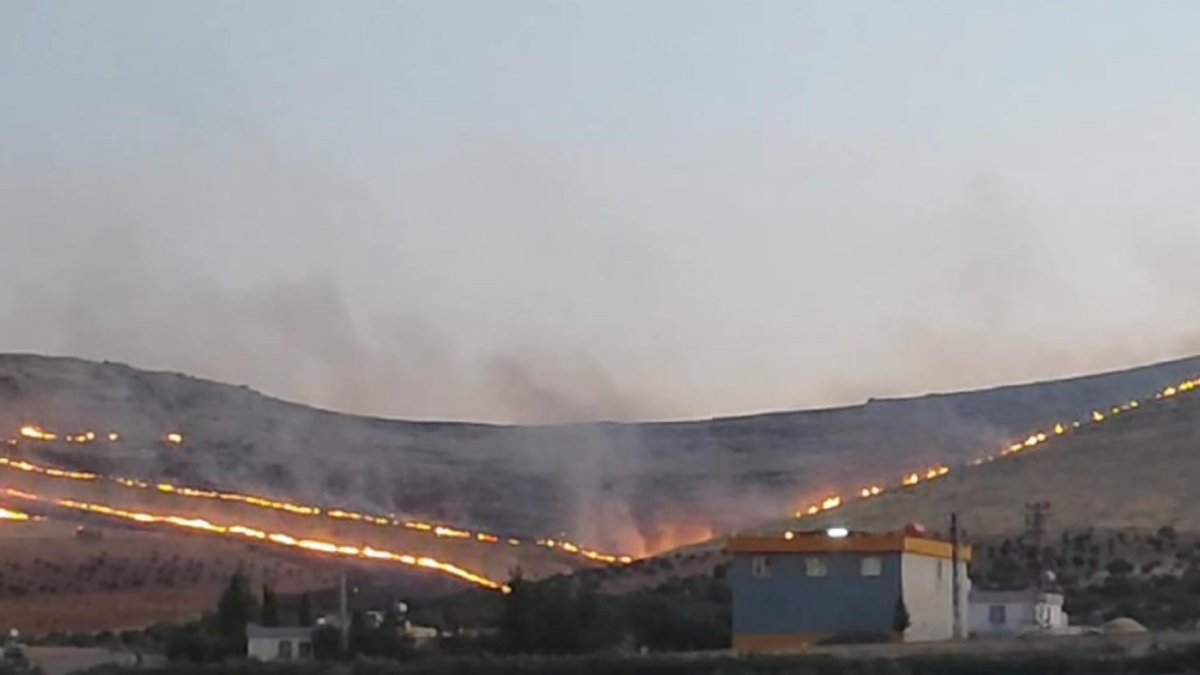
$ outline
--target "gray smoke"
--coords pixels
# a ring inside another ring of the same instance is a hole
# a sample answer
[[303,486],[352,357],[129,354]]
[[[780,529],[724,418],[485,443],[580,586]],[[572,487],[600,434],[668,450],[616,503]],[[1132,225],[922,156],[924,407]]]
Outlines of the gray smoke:
[[[792,68],[778,54],[797,54],[788,22],[778,41],[755,39],[760,26],[741,26],[737,51],[690,32],[677,42],[678,15],[625,25],[643,51],[618,49],[611,35],[591,34],[601,49],[575,62],[570,32],[531,30],[529,43],[487,26],[469,48],[396,53],[390,25],[364,10],[313,20],[315,9],[227,16],[167,3],[139,8],[136,17],[102,8],[23,6],[0,10],[0,66],[10,83],[0,115],[0,242],[0,349],[109,359],[252,386],[269,394],[336,410],[393,417],[539,423],[707,416],[860,402],[870,398],[1069,375],[1200,351],[1194,320],[1197,240],[1188,177],[1163,155],[1132,153],[1139,161],[1081,161],[1080,147],[1103,157],[1149,138],[1190,158],[1190,116],[1177,128],[1131,114],[1118,130],[1066,127],[1066,114],[1045,129],[1005,127],[1006,109],[980,117],[956,95],[960,80],[899,57],[857,62],[806,54],[804,68]],[[662,462],[639,439],[615,428],[598,425],[520,448],[529,474],[559,479],[577,530],[623,536],[651,509],[629,485]],[[751,518],[772,507],[773,499],[715,481],[694,497]],[[388,500],[378,475],[340,477],[333,461],[296,478],[311,493],[348,481],[372,501]],[[286,450],[312,431],[282,424],[264,432]],[[1102,74],[1095,83],[1125,110],[1127,94]],[[1001,146],[1005,141],[1072,136],[1065,144]],[[676,535],[642,527],[635,535],[653,544]],[[328,443],[356,446],[373,442],[350,433]],[[714,56],[724,74],[689,59]],[[1080,98],[1088,115],[1104,103]],[[522,60],[540,41],[541,58]],[[1175,192],[1155,188],[1174,177]],[[1163,205],[1139,214],[1138,203]]]

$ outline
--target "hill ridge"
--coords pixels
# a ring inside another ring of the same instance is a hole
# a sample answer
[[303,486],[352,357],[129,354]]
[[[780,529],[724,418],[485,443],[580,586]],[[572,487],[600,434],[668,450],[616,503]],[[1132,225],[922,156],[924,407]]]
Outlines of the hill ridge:
[[[851,407],[672,422],[612,423],[529,427],[405,421],[344,415],[266,396],[241,386],[218,383],[177,373],[142,371],[129,365],[33,355],[0,355],[0,430],[33,422],[62,430],[119,429],[123,442],[102,448],[43,445],[32,450],[53,465],[241,490],[469,524],[491,530],[560,533],[599,549],[645,554],[778,516],[814,497],[885,479],[916,466],[969,462],[981,448],[998,447],[1020,433],[1200,373],[1200,356],[1070,379],[902,399],[883,399]],[[180,431],[187,439],[181,448],[161,442],[165,432]]]

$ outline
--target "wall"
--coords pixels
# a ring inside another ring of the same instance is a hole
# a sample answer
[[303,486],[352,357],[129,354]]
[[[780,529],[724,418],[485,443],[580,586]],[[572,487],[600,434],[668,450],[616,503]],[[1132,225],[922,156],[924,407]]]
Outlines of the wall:
[[[901,574],[904,601],[910,617],[910,626],[904,636],[905,641],[949,640],[954,637],[953,629],[952,564],[950,560],[906,553],[901,556]],[[965,635],[968,625],[968,598],[970,582],[966,572],[966,563],[959,563],[961,635]]]
[[[880,577],[862,577],[860,571],[861,559],[867,556],[858,553],[766,554],[771,566],[771,577],[765,578],[753,577],[751,567],[755,553],[735,554],[728,578],[733,589],[733,630],[736,645],[761,645],[764,650],[796,645],[835,634],[858,633],[885,633],[891,631],[895,606],[900,590],[900,554],[879,554],[882,564]],[[815,578],[805,577],[805,559],[812,556],[825,558],[828,564],[828,576]]]
[[[1020,626],[1033,627],[1033,612],[1031,602],[1022,602],[985,601],[974,602],[969,606],[970,634],[983,636],[1013,634]],[[991,624],[990,610],[993,605],[1004,605],[1006,613],[1006,621],[1002,624]]]
[[278,657],[278,645],[281,640],[277,638],[249,638],[247,641],[247,657],[264,661],[276,660]]
[[1069,626],[1069,617],[1063,610],[1061,604],[1055,603],[1039,603],[1037,609],[1039,613],[1044,612],[1048,618],[1048,627],[1054,629],[1060,629]]
[[247,639],[247,654],[249,658],[265,661],[272,661],[279,660],[279,647],[282,642],[291,642],[291,660],[311,657],[311,653],[301,654],[301,643],[311,643],[308,638],[270,637],[253,637]]
[[[1059,604],[1040,602],[1035,604],[1031,598],[1023,601],[1007,600],[997,600],[993,601],[981,600],[972,603],[970,607],[970,630],[972,635],[987,636],[1008,635],[1039,628],[1035,612],[1044,612],[1049,619],[1046,628],[1057,629],[1065,628],[1068,624],[1068,618]],[[995,605],[1003,605],[1006,609],[1006,620],[1004,624],[992,624],[990,618],[990,608]]]

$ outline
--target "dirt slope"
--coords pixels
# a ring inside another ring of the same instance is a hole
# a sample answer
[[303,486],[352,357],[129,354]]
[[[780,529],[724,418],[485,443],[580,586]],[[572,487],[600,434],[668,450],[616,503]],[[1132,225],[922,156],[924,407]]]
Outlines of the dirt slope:
[[176,621],[197,618],[202,612],[211,611],[230,574],[240,568],[257,583],[269,583],[283,593],[326,588],[336,583],[337,568],[320,559],[278,555],[243,545],[178,535],[167,536],[130,530],[93,527],[91,531],[103,535],[98,539],[76,537],[74,523],[47,521],[23,523],[0,522],[0,611],[4,630],[16,627],[28,636],[56,632],[112,630],[141,628],[158,621]]

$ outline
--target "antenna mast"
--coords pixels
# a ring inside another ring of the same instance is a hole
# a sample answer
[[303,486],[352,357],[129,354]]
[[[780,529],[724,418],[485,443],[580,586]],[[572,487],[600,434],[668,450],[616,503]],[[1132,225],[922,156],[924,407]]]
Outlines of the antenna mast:
[[1049,501],[1038,501],[1025,503],[1025,533],[1026,545],[1032,549],[1035,569],[1035,585],[1038,590],[1042,590],[1043,578],[1042,544],[1049,512],[1052,506]]
[[959,639],[963,638],[963,629],[961,599],[960,560],[960,538],[957,512],[952,512],[950,520],[950,530],[952,550],[952,585],[953,639]]
[[349,649],[349,628],[348,604],[347,589],[347,576],[344,567],[340,575],[339,602],[339,642],[340,650],[344,655]]

